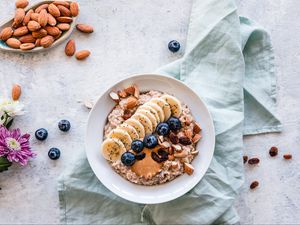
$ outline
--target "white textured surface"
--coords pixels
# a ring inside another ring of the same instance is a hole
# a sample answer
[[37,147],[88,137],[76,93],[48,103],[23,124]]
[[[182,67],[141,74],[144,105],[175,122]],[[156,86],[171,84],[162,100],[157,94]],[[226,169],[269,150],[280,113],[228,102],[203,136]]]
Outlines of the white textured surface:
[[[120,0],[111,1],[99,0],[81,1],[81,13],[79,21],[92,24],[96,32],[88,36],[75,31],[73,37],[76,41],[78,49],[90,49],[93,53],[85,62],[79,62],[64,55],[63,45],[44,53],[29,55],[8,54],[0,52],[0,95],[9,94],[11,85],[19,82],[23,88],[22,100],[26,105],[27,115],[17,118],[14,124],[33,135],[36,128],[45,127],[49,132],[49,137],[45,143],[39,143],[32,138],[33,147],[39,155],[25,168],[13,167],[7,172],[0,174],[0,224],[27,223],[59,223],[58,198],[56,188],[56,179],[78,151],[83,149],[83,138],[88,110],[76,101],[97,97],[107,85],[127,75],[152,71],[158,67],[179,58],[184,50],[191,4],[191,0],[134,0],[130,1]],[[284,132],[280,134],[261,135],[245,139],[245,154],[251,156],[258,155],[261,159],[261,165],[252,169],[246,167],[246,186],[236,204],[243,224],[285,224],[300,223],[300,181],[299,158],[298,154],[300,141],[300,120],[298,116],[300,112],[299,70],[300,28],[299,24],[300,4],[299,0],[238,0],[240,13],[256,20],[271,32],[276,53],[279,90],[279,114],[284,125]],[[0,0],[0,22],[13,15],[14,5],[11,0]],[[280,155],[284,152],[292,152],[293,160],[289,162],[283,160],[282,156],[270,159],[267,153],[268,148],[276,144],[280,149]],[[183,45],[181,53],[173,55],[167,49],[166,45],[170,39],[178,39]],[[70,133],[62,134],[57,128],[57,122],[64,118],[69,119],[73,125]],[[63,152],[59,161],[48,160],[47,152],[50,147],[59,147]],[[261,185],[256,191],[248,191],[249,183],[255,179],[259,180]]]

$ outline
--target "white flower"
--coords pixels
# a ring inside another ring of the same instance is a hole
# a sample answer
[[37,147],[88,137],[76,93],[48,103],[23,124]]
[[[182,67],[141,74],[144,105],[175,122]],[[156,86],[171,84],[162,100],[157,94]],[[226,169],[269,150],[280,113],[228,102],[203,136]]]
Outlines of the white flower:
[[[10,100],[5,99],[7,100],[0,100],[0,115],[1,117],[5,116],[5,114],[12,118],[19,115],[23,115],[24,113],[23,109],[24,107],[25,106],[18,101],[14,101]],[[0,120],[1,122],[1,118]]]

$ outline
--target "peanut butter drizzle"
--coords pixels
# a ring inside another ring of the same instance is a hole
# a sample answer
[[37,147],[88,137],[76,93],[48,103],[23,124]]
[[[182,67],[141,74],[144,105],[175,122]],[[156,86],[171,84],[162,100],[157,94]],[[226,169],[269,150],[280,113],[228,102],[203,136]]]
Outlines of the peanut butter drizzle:
[[142,151],[146,154],[145,159],[136,161],[132,167],[131,166],[131,170],[137,174],[139,176],[144,177],[149,179],[156,175],[157,173],[161,171],[161,165],[162,164],[158,163],[152,159],[151,154],[152,151],[156,151],[160,148],[158,147],[152,150],[146,148]]

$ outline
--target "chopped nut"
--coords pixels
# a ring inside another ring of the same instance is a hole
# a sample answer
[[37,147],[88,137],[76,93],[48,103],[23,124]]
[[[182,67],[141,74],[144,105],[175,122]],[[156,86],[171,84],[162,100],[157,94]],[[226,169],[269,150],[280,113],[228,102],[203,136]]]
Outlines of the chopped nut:
[[196,134],[200,133],[201,129],[202,130],[199,124],[195,122],[194,129],[193,127],[193,132]]
[[191,123],[191,121],[187,115],[185,118],[185,123],[188,127]]
[[134,93],[134,97],[138,99],[140,95],[140,91],[137,85],[133,85],[134,89],[135,89]]
[[261,161],[257,158],[252,158],[248,160],[248,164],[253,165],[257,164]]
[[251,183],[250,188],[250,189],[254,189],[259,186],[259,182],[257,181],[255,181]]
[[172,132],[171,132],[169,136],[169,138],[172,144],[178,144],[179,143],[179,139],[177,135]]
[[176,144],[177,145],[172,145],[172,148],[176,151],[182,151],[182,147],[180,145]]
[[248,156],[243,156],[243,162],[244,164],[247,163],[248,159]]
[[178,162],[173,162],[172,161],[171,166],[173,169],[177,169],[179,167]]
[[188,129],[184,131],[186,137],[190,138],[191,140],[193,136],[193,131],[189,129]]
[[193,155],[198,155],[199,153],[199,151],[197,150],[192,151],[190,154]]
[[190,164],[188,163],[184,163],[184,172],[188,174],[188,175],[192,175],[194,171],[194,167]]
[[290,154],[284,154],[283,157],[284,159],[288,160],[292,159],[292,155]]
[[183,152],[175,153],[174,152],[174,157],[177,158],[184,158],[188,156],[188,153],[185,151],[181,151]]
[[274,146],[270,148],[269,153],[271,157],[275,157],[278,153],[278,148]]
[[172,146],[171,145],[169,142],[165,141],[161,143],[160,146],[164,148],[168,148]]
[[203,137],[199,134],[195,134],[196,135],[192,138],[192,142],[195,143],[196,143]]
[[131,97],[131,96],[127,98],[126,105],[125,105],[127,109],[133,109],[137,104],[137,99],[135,97]]
[[134,86],[130,86],[124,89],[124,91],[129,95],[134,95],[135,89],[135,87]]
[[85,100],[84,102],[84,106],[89,109],[92,109],[94,105],[92,101],[90,100]]
[[163,142],[164,140],[164,137],[162,136],[158,136],[158,142],[160,146]]
[[119,97],[124,98],[126,98],[128,96],[126,92],[123,90],[122,91],[118,91],[118,93]]
[[109,94],[112,100],[116,102],[117,103],[119,103],[120,99],[117,93],[113,92],[109,92],[111,93]]
[[170,155],[169,153],[168,158],[168,160],[173,161],[175,159],[174,155]]

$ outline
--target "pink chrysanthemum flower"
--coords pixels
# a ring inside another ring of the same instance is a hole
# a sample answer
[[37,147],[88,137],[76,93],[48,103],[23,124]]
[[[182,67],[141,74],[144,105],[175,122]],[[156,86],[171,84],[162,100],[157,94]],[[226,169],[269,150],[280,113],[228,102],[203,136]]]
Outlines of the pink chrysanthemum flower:
[[30,157],[31,158],[35,156],[35,155],[31,150],[29,142],[30,135],[28,134],[21,135],[21,133],[19,129],[8,130],[8,129],[3,126],[0,126],[0,157],[5,157],[11,162],[16,162],[23,166],[26,165]]

